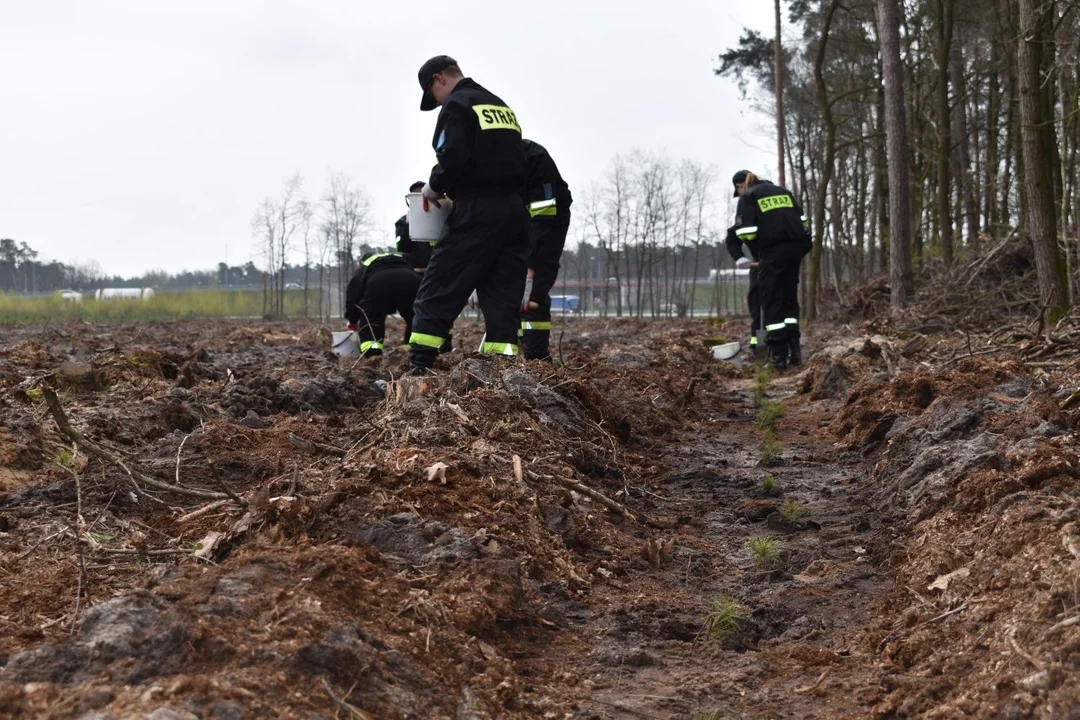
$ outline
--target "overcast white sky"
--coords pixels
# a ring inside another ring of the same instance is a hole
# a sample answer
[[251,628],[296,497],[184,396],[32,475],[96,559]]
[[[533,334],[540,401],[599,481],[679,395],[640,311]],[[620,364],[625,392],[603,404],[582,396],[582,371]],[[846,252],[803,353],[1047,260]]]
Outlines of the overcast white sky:
[[743,25],[771,31],[771,3],[759,0],[641,2],[549,0],[541,5],[463,1],[431,4],[430,17],[421,15],[423,3],[380,0],[93,0],[0,1],[0,236],[27,242],[49,260],[96,259],[108,273],[130,275],[153,269],[209,268],[228,257],[230,265],[256,258],[249,221],[260,198],[278,193],[287,177],[300,171],[309,197],[319,197],[331,169],[349,174],[371,199],[383,242],[387,241],[411,181],[425,178],[434,159],[430,143],[437,112],[420,113],[416,71],[427,57],[445,53],[457,58],[466,73],[502,97],[516,112],[526,135],[548,147],[574,192],[601,178],[614,155],[637,147],[718,165],[725,194],[731,173],[743,166],[775,175],[775,159],[768,121],[741,102],[735,82],[712,75],[718,53],[735,43]]

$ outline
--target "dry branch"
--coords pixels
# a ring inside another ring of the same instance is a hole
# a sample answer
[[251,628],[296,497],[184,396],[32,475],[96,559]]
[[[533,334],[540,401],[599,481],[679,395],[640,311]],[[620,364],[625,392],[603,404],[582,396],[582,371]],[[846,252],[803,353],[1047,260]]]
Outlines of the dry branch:
[[130,468],[116,455],[104,449],[71,427],[58,398],[53,390],[45,388],[43,393],[50,412],[60,432],[88,453],[104,461],[119,467],[126,473],[137,491],[142,492],[141,484],[155,489],[188,496],[214,500],[228,498],[228,495],[216,492],[184,488],[152,478],[136,470]]
[[526,475],[535,480],[541,480],[556,481],[590,498],[615,513],[638,522],[637,516],[628,508],[574,479],[556,476],[542,475],[530,470]]
[[332,446],[314,442],[300,437],[291,433],[288,436],[289,443],[295,448],[303,452],[314,455],[329,455],[342,458],[346,456],[346,450]]

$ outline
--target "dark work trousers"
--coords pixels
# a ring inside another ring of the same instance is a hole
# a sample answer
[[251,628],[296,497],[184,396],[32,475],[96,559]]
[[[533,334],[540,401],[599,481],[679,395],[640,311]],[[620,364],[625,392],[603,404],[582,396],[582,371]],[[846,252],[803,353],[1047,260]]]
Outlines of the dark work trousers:
[[534,272],[530,303],[537,303],[537,308],[523,311],[521,325],[522,349],[527,360],[546,360],[550,358],[551,303],[550,291],[555,284],[570,222],[570,210],[559,208],[557,216],[539,216],[530,220],[530,240],[531,250],[529,266]]
[[812,241],[807,239],[796,244],[801,248],[799,257],[783,278],[784,318],[789,345],[793,354],[798,356],[801,334],[799,325],[800,309],[798,298],[798,289],[801,260],[812,250]]
[[761,317],[762,319],[759,285],[759,272],[758,268],[749,268],[749,288],[747,298],[748,307],[751,317],[750,347],[756,347],[758,343],[758,335],[761,328]]
[[455,200],[443,234],[435,244],[415,301],[413,331],[410,337],[410,364],[414,367],[432,367],[439,350],[450,337],[453,322],[465,306],[474,288],[484,317],[486,333],[480,352],[503,355],[518,355],[517,338],[520,306],[526,279],[529,242],[528,229],[529,217],[522,198],[519,194],[463,196]]
[[[793,307],[797,310],[797,293],[800,262],[805,253],[805,246],[800,242],[780,242],[761,247],[759,254],[759,278],[758,285],[761,304],[763,308],[767,343],[773,359],[788,358],[788,326],[785,321],[788,317],[786,313]],[[796,323],[795,332],[799,332]]]
[[363,296],[358,303],[360,313],[356,326],[361,353],[369,356],[381,354],[385,340],[385,321],[387,316],[396,312],[400,314],[406,323],[404,341],[408,342],[414,317],[413,306],[421,280],[420,275],[410,268],[398,267],[374,270],[367,279]]

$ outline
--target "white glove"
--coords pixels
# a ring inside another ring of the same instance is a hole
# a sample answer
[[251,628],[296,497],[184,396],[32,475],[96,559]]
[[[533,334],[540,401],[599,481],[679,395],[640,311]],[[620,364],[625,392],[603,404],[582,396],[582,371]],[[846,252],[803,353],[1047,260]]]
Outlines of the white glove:
[[425,202],[425,212],[427,209],[427,205],[429,201],[434,203],[437,207],[441,207],[437,201],[445,194],[433,190],[430,184],[425,184],[425,185],[422,191],[422,196]]
[[735,264],[737,268],[744,268],[750,265],[751,263],[750,259],[749,259],[744,256],[737,259]]

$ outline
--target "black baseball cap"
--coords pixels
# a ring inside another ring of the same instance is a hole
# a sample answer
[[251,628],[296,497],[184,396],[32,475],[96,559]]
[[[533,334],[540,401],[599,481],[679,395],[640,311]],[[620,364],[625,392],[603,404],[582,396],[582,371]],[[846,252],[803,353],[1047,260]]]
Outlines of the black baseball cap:
[[741,184],[745,182],[750,173],[746,170],[740,170],[734,174],[732,180],[733,184],[736,188],[732,197],[738,197],[737,187]]
[[422,181],[417,181],[410,185],[410,192],[419,192],[426,184],[426,182],[421,180]]
[[446,55],[440,55],[427,60],[418,71],[418,78],[423,94],[420,107],[421,111],[429,111],[438,107],[438,103],[430,92],[431,85],[435,74],[443,71],[450,67],[457,67],[457,61]]

